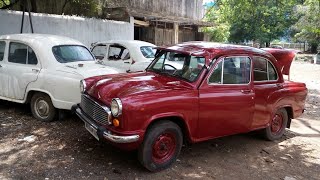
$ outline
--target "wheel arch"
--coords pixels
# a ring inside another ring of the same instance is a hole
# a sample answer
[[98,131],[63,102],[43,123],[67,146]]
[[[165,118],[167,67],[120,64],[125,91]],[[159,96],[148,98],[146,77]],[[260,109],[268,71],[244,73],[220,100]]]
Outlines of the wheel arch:
[[165,116],[157,117],[151,120],[147,126],[146,128],[146,132],[155,124],[158,122],[163,121],[170,121],[176,124],[180,127],[181,131],[182,131],[183,137],[184,142],[191,142],[191,137],[189,127],[186,122],[181,116],[175,115],[171,115],[169,116]]
[[54,106],[53,99],[52,95],[48,92],[43,90],[39,90],[33,89],[28,91],[26,96],[25,103],[30,103],[31,101],[32,96],[36,93],[41,93],[45,94],[49,96]]

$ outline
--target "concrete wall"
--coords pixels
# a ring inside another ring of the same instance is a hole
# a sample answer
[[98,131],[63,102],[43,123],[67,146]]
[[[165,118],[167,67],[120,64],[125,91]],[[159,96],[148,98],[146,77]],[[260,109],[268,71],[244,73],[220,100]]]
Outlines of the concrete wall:
[[[131,17],[130,23],[117,21],[94,19],[96,18],[87,18],[72,16],[52,15],[48,14],[32,13],[32,18],[34,33],[39,33],[60,35],[70,37],[78,40],[82,42],[89,47],[92,42],[107,40],[134,40],[134,25]],[[22,12],[16,11],[0,10],[0,35],[7,34],[11,34],[20,33],[22,14]],[[26,13],[24,24],[24,28],[23,32],[27,33],[31,32],[30,28],[29,19],[28,13]]]

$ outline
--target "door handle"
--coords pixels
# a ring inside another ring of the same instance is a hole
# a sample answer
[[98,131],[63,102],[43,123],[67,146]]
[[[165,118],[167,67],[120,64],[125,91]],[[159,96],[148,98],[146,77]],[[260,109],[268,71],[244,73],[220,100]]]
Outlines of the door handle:
[[0,65],[0,69],[2,67],[1,63]]
[[246,94],[248,94],[252,92],[252,90],[241,90],[241,93]]
[[123,63],[129,64],[131,62],[125,62]]
[[283,88],[283,85],[281,84],[276,84],[278,88]]
[[40,71],[37,69],[32,69],[32,72],[38,73]]

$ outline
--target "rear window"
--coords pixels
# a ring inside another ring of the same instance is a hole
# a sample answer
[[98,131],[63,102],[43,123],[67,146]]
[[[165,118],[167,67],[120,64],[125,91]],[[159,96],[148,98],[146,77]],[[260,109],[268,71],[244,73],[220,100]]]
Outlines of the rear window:
[[90,52],[86,47],[77,45],[64,45],[60,46],[54,46],[52,49],[52,51],[57,61],[61,63],[65,63],[81,61],[93,61],[95,60],[91,53]]
[[156,51],[157,50],[153,49],[153,47],[149,46],[143,46],[139,48],[141,49],[140,50],[144,57],[149,58],[153,58],[155,57],[155,53]]

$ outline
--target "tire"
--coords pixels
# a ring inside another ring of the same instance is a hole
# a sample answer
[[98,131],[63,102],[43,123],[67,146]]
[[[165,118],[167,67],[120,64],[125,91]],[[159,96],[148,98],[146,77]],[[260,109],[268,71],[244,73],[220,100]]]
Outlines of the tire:
[[161,121],[152,125],[152,127],[147,131],[143,142],[138,151],[138,157],[140,162],[144,167],[150,171],[159,171],[168,168],[172,163],[176,161],[176,159],[180,153],[183,141],[183,136],[180,127],[176,124],[170,121]]
[[285,129],[287,125],[288,120],[288,116],[287,112],[284,108],[280,108],[282,109],[277,110],[275,114],[273,115],[271,119],[270,124],[267,128],[265,128],[263,132],[264,136],[266,139],[271,141],[279,139],[282,137],[285,131]]
[[30,105],[33,116],[38,120],[46,122],[50,122],[56,119],[57,111],[56,109],[53,105],[50,97],[47,95],[43,93],[36,93],[32,96]]

